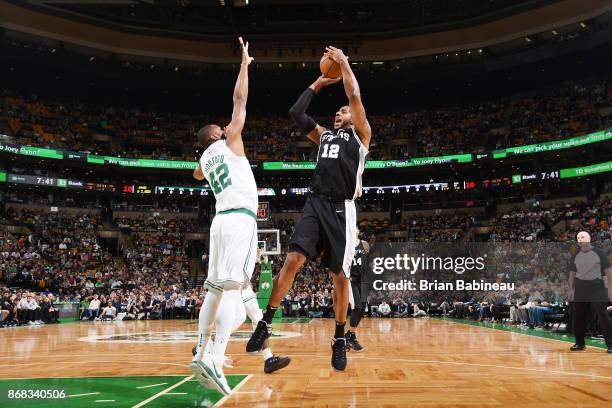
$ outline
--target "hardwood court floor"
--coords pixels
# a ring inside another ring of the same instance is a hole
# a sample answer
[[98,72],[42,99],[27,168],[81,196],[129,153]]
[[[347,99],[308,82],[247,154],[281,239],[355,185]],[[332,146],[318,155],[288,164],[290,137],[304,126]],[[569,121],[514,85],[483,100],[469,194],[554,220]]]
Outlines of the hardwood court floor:
[[[292,356],[292,364],[280,372],[270,375],[263,374],[261,356],[248,356],[244,351],[250,325],[244,325],[240,333],[244,339],[230,342],[228,352],[234,361],[234,368],[224,370],[231,384],[236,386],[232,395],[222,400],[219,394],[202,389],[192,378],[187,366],[198,325],[184,321],[162,321],[65,324],[0,330],[1,345],[0,352],[0,407],[51,407],[172,407],[221,405],[225,407],[507,407],[612,407],[612,355],[606,354],[604,349],[591,347],[584,353],[570,354],[568,348],[572,343],[435,319],[365,319],[362,323],[359,337],[366,350],[362,353],[349,353],[349,365],[345,373],[335,372],[330,365],[330,342],[333,321],[315,318],[309,324],[275,324],[275,331],[295,336],[275,338],[271,343],[274,353]],[[19,387],[64,388],[71,397],[54,406],[51,401],[21,403],[5,400],[7,388]]]

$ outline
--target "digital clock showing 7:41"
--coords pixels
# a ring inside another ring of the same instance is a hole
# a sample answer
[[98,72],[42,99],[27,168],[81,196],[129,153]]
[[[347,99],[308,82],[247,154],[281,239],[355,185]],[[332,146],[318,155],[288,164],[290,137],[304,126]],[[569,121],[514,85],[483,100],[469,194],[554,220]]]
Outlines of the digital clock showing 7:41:
[[55,180],[54,178],[46,177],[36,177],[36,184],[43,185],[53,185],[55,184]]
[[541,177],[542,180],[559,178],[559,171],[552,171],[550,172],[542,172],[540,173]]

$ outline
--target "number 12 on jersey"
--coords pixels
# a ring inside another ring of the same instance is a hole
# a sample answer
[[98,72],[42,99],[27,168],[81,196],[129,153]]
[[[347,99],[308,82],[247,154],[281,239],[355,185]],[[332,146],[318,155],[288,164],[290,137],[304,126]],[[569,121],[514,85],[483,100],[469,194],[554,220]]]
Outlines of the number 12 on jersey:
[[327,144],[323,145],[323,152],[320,157],[326,158],[330,158],[337,159],[340,146],[337,144]]
[[227,163],[223,163],[209,173],[210,184],[212,189],[215,194],[219,194],[221,192],[226,188],[232,184],[231,178],[229,178],[229,169]]

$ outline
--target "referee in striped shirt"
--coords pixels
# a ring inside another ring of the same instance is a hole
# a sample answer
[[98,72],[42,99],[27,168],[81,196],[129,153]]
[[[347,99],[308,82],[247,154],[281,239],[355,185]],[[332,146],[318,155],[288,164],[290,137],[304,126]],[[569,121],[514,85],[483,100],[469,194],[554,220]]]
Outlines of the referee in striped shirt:
[[[612,270],[611,265],[606,255],[602,250],[591,245],[591,237],[586,231],[582,231],[577,234],[577,241],[580,249],[569,263],[570,277],[570,296],[573,295],[575,316],[574,323],[575,343],[569,350],[574,351],[581,351],[585,349],[585,335],[586,327],[590,313],[594,313],[598,317],[599,325],[607,343],[608,353],[612,354],[612,321],[606,310],[608,301],[612,299]],[[604,274],[606,274],[608,283],[607,290],[604,281]]]

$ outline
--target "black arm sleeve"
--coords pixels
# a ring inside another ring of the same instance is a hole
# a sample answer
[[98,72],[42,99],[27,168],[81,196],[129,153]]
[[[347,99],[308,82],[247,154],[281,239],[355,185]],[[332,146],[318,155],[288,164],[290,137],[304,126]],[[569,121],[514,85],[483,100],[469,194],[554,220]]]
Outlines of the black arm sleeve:
[[311,102],[314,96],[314,92],[311,88],[307,88],[301,95],[296,102],[289,111],[290,115],[296,122],[306,134],[311,133],[316,127],[316,122],[310,116],[305,113]]

